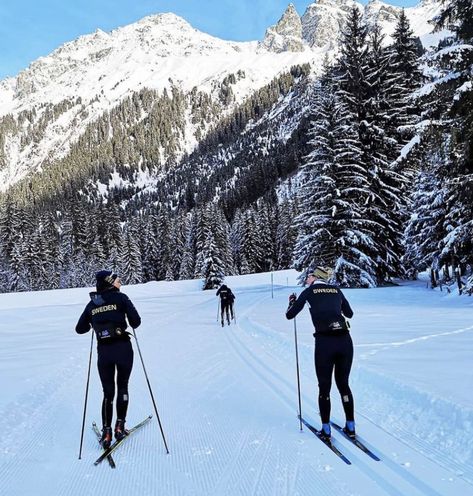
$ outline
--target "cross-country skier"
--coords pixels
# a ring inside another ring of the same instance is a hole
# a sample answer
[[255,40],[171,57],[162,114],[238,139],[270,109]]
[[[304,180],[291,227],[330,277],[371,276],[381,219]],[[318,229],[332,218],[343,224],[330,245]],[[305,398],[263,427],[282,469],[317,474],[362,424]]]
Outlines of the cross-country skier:
[[231,289],[224,284],[217,290],[216,296],[220,296],[221,312],[221,322],[222,328],[224,325],[224,314],[226,314],[227,323],[230,325],[230,315],[232,320],[234,317],[234,312],[233,307],[235,296],[232,292]]
[[327,440],[331,438],[330,417],[330,393],[332,377],[334,371],[336,385],[340,393],[346,418],[345,432],[349,437],[355,438],[354,405],[353,396],[349,386],[349,376],[353,358],[353,344],[349,332],[349,326],[345,318],[353,317],[353,312],[347,300],[339,288],[327,283],[333,273],[330,268],[318,267],[313,271],[308,273],[306,282],[309,286],[297,298],[295,294],[290,295],[286,318],[293,319],[302,309],[307,301],[310,308],[310,313],[315,330],[315,349],[314,354],[315,366],[319,389],[318,401],[322,424],[321,437]]
[[137,328],[141,323],[141,319],[131,300],[125,294],[120,292],[121,281],[117,275],[108,270],[102,270],[96,273],[96,292],[90,292],[90,301],[80,317],[76,327],[76,332],[80,334],[87,333],[92,325],[97,337],[98,369],[103,389],[102,416],[102,430],[101,445],[105,449],[111,445],[112,433],[113,402],[115,394],[115,374],[116,372],[117,392],[116,410],[117,416],[114,432],[117,441],[126,435],[125,424],[129,400],[128,393],[128,383],[133,364],[133,351],[127,327],[127,320],[132,328]]

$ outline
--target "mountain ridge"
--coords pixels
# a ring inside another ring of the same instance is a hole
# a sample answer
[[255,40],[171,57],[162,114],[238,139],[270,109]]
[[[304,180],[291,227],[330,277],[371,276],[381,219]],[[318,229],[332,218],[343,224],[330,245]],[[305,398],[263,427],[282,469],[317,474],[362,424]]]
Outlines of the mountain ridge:
[[[331,25],[324,16],[317,18],[309,30],[309,18],[299,17],[291,3],[282,17],[283,24],[269,29],[275,43],[225,41],[197,30],[182,18],[172,13],[158,14],[145,17],[135,23],[106,32],[100,30],[80,37],[59,47],[46,57],[39,58],[15,77],[0,81],[0,151],[0,190],[5,190],[34,171],[40,171],[50,163],[65,156],[90,123],[94,122],[128,98],[146,88],[162,93],[177,88],[187,93],[197,90],[206,93],[212,101],[219,101],[225,93],[216,120],[205,125],[207,130],[262,87],[294,65],[311,63],[313,76],[319,75],[325,54],[334,54],[337,49],[337,34],[344,23],[340,14],[357,4],[351,0],[321,0],[308,6],[305,12],[317,12],[331,16],[336,8],[336,17],[329,17],[336,27],[323,32],[320,25]],[[193,125],[189,120],[186,125],[176,158],[192,151],[198,142]],[[417,7],[422,15],[436,11],[439,3],[426,0]],[[385,13],[387,4],[373,0],[368,5],[372,16],[381,11]],[[425,30],[425,22],[415,17],[419,34]],[[383,31],[388,31],[392,21],[384,19]],[[163,154],[160,165],[165,163],[168,157]],[[416,13],[415,7],[405,12]]]

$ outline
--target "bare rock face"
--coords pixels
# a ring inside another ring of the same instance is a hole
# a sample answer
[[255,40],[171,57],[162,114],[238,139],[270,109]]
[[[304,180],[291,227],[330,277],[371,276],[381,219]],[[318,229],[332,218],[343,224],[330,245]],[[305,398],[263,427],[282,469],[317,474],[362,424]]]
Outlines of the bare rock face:
[[264,39],[260,44],[260,47],[273,52],[278,53],[286,51],[291,51],[296,52],[303,51],[304,45],[302,38],[302,25],[301,20],[293,4],[290,4],[277,24],[267,29]]
[[352,0],[319,0],[315,3],[309,5],[302,17],[302,36],[305,42],[312,48],[322,48],[331,49],[338,47],[340,34],[345,26],[349,13],[354,6],[363,11],[363,6]]

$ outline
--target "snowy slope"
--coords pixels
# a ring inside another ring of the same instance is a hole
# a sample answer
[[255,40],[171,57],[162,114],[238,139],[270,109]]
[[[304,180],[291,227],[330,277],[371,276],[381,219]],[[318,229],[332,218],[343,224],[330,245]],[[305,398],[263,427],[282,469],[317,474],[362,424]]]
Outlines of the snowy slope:
[[[4,191],[33,171],[40,172],[51,163],[65,156],[89,124],[118,105],[125,98],[145,88],[154,89],[160,92],[175,86],[188,93],[195,87],[210,94],[227,76],[240,72],[245,74],[231,87],[236,100],[221,115],[229,113],[247,97],[295,64],[311,63],[314,74],[318,74],[327,51],[332,58],[338,50],[340,33],[350,9],[355,3],[351,0],[321,0],[310,5],[300,20],[294,8],[290,6],[278,25],[267,30],[270,38],[261,43],[224,41],[194,29],[183,19],[171,13],[149,16],[136,23],[116,29],[109,33],[98,30],[61,46],[49,55],[38,59],[15,77],[0,81],[0,118],[9,114],[16,120],[17,128],[5,127],[2,138],[3,146],[0,152],[0,190]],[[438,1],[424,0],[420,5],[405,10],[415,33],[430,43],[439,37],[428,34],[432,28],[427,22],[440,9]],[[370,21],[379,16],[384,30],[389,34],[393,31],[400,9],[374,0],[364,10]],[[190,118],[180,148],[180,154],[190,153],[196,145]]]
[[[1,336],[0,359],[2,386],[0,409],[3,429],[0,441],[0,494],[7,496],[110,495],[275,495],[446,496],[473,494],[473,408],[470,396],[473,380],[471,353],[473,346],[472,299],[427,290],[422,282],[381,289],[344,291],[355,311],[351,329],[355,345],[355,362],[352,379],[359,434],[383,460],[375,462],[336,435],[335,441],[353,463],[347,467],[308,431],[298,431],[293,322],[284,319],[288,293],[301,290],[295,286],[295,271],[274,273],[274,299],[271,294],[270,274],[230,277],[227,281],[237,295],[236,306],[237,322],[222,329],[216,322],[217,300],[213,291],[201,291],[199,281],[158,282],[124,288],[144,318],[138,336],[170,450],[167,456],[155,420],[123,445],[115,454],[116,471],[105,464],[92,466],[99,451],[90,423],[99,420],[101,395],[94,354],[82,461],[77,459],[91,335],[76,336],[72,328],[88,299],[87,289],[0,295]],[[316,389],[313,366],[313,342],[307,309],[297,318],[303,414],[317,426]],[[135,423],[153,411],[135,344],[135,363],[130,388],[129,424]],[[342,422],[340,400],[333,391],[333,418]]]
[[[428,49],[431,46],[437,45],[438,41],[445,36],[448,32],[432,33],[433,27],[431,20],[439,14],[443,7],[441,3],[435,0],[424,0],[414,7],[409,7],[404,9],[411,28],[415,35],[419,37],[424,47]],[[390,42],[398,18],[402,8],[390,5],[379,0],[372,0],[366,5],[364,14],[368,24],[377,20],[386,36],[386,42]]]
[[[160,14],[108,33],[100,31],[79,38],[62,46],[46,57],[39,58],[17,76],[0,82],[0,116],[10,113],[15,116],[28,109],[36,109],[32,123],[38,123],[46,109],[45,105],[71,102],[71,108],[56,119],[49,119],[44,136],[31,146],[22,146],[21,137],[27,133],[30,122],[26,121],[19,133],[5,135],[6,166],[0,172],[1,189],[6,189],[33,169],[38,169],[47,160],[63,157],[89,124],[97,120],[104,112],[113,108],[126,97],[144,88],[154,89],[162,92],[164,88],[169,90],[173,84],[187,92],[196,87],[208,93],[228,75],[241,71],[246,75],[231,87],[236,101],[226,110],[229,112],[257,89],[270,82],[276,75],[289,69],[292,65],[321,59],[321,55],[312,51],[305,51],[297,54],[286,52],[276,55],[266,51],[256,51],[257,42],[231,42],[218,39],[194,29],[183,19],[173,14]],[[195,144],[194,140],[182,146],[189,153]]]

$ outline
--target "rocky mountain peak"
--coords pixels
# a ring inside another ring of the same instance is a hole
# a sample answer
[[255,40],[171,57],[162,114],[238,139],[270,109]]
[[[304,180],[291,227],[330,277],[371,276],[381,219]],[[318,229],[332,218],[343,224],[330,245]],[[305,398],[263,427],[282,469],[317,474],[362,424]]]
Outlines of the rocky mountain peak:
[[398,20],[402,9],[385,3],[379,0],[371,0],[365,7],[364,17],[369,26],[375,22],[381,24],[385,23],[390,24],[394,27]]
[[352,0],[320,0],[308,6],[302,18],[302,36],[304,40],[310,47],[316,48],[334,49],[338,44],[338,38],[346,22],[347,17],[351,9],[355,6],[363,12],[363,6]]
[[278,53],[288,51],[298,52],[303,51],[304,47],[302,39],[302,26],[301,19],[292,3],[287,8],[283,15],[280,19],[277,24],[267,29],[264,39],[259,46],[269,51]]

